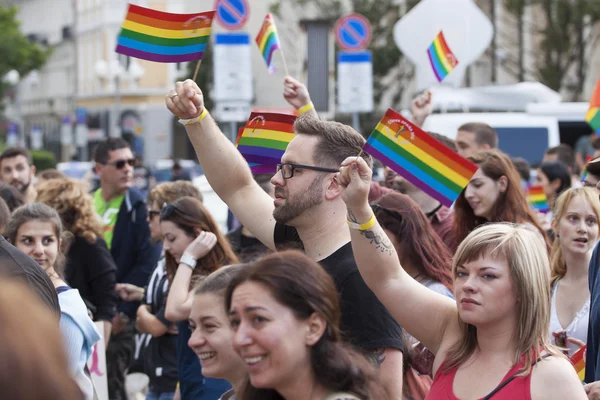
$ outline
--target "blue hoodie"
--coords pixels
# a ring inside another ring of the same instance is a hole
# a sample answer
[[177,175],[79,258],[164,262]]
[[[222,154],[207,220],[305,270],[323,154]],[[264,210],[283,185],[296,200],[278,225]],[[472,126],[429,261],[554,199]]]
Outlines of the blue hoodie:
[[63,287],[67,290],[59,290],[58,298],[61,311],[60,328],[64,341],[69,364],[69,370],[71,374],[84,394],[86,400],[93,399],[93,386],[89,377],[85,374],[84,370],[87,361],[92,354],[94,344],[101,338],[94,323],[90,318],[86,307],[77,289]]

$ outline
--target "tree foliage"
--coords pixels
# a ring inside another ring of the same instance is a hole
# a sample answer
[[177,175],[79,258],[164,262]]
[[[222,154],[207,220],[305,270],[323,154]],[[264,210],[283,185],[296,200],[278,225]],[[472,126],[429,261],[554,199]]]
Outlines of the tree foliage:
[[41,68],[47,60],[50,54],[50,49],[44,49],[37,44],[30,41],[20,30],[20,24],[16,17],[17,15],[17,10],[16,6],[8,7],[2,5],[0,8],[0,93],[4,93],[7,85],[1,79],[7,73],[12,70],[17,70],[22,77],[34,70]]
[[[542,14],[534,17],[534,33],[541,36],[540,51],[536,61],[537,76],[540,82],[557,91],[564,88],[574,92],[574,100],[583,100],[580,98],[584,85],[587,71],[591,60],[586,59],[586,49],[594,49],[599,35],[594,27],[600,19],[600,2],[585,0],[504,0],[508,10],[516,16],[523,15],[527,3],[537,10],[541,10]],[[574,67],[576,68],[575,81],[567,80],[568,72]]]

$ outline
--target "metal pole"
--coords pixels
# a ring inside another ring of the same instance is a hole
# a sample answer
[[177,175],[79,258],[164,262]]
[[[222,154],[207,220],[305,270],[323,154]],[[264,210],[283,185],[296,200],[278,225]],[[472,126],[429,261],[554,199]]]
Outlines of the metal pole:
[[232,142],[235,144],[237,137],[237,123],[234,121],[230,121],[230,129],[231,135],[230,137]]
[[114,118],[113,125],[110,131],[112,132],[111,137],[120,137],[120,97],[120,78],[119,74],[115,74],[115,83],[116,87],[115,87],[114,110]]
[[353,114],[352,112],[352,125],[355,130],[360,133],[361,133],[360,122],[359,118],[359,114],[358,112],[354,112]]

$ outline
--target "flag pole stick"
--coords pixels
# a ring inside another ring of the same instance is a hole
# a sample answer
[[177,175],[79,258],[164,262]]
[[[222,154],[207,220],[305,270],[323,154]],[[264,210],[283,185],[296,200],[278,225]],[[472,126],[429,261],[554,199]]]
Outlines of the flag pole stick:
[[359,157],[363,154],[363,150],[362,147],[359,153],[356,157],[355,161],[353,162],[357,162]]
[[202,59],[201,59],[199,60],[198,60],[193,76],[192,80],[195,82],[198,74]]
[[289,76],[289,74],[285,58],[283,51],[280,49],[279,49],[280,51],[283,64],[286,77],[287,76]]

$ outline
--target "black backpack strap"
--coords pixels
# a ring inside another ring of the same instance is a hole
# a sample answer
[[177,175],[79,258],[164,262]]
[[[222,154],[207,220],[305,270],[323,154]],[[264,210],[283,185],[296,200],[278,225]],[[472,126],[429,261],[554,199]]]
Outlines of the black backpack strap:
[[[493,395],[497,393],[503,388],[516,378],[518,371],[504,381],[499,384],[493,391],[486,396],[483,400],[489,400]],[[552,355],[550,354],[545,354],[533,362],[532,363],[532,367],[536,365],[537,363],[543,359],[548,357]]]

